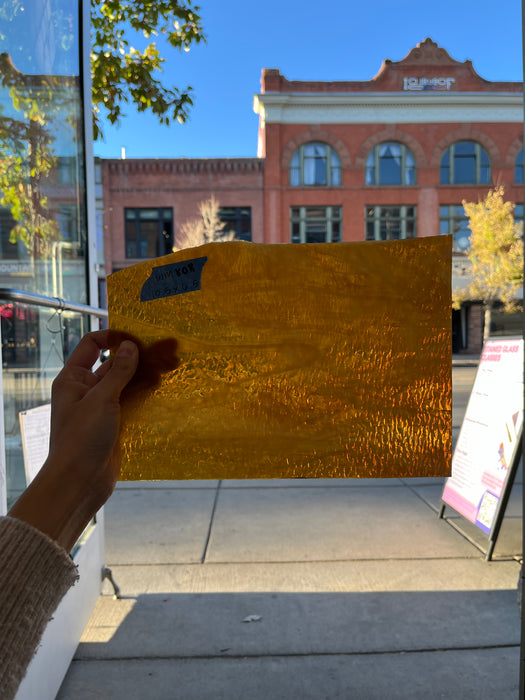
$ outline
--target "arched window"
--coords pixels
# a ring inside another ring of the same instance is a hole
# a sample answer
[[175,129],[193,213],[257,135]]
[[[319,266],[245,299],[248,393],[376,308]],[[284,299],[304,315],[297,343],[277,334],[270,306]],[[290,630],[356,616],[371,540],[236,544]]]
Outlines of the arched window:
[[384,142],[375,146],[369,154],[366,163],[366,185],[412,185],[416,184],[416,173],[415,160],[413,154],[404,144],[396,142]]
[[524,174],[523,151],[523,147],[518,153],[516,157],[515,163],[514,176],[514,180],[516,184],[520,184],[524,182]]
[[440,176],[440,184],[490,184],[491,178],[491,170],[490,159],[488,154],[481,144],[474,141],[459,141],[452,144],[444,154],[441,161]]
[[290,165],[290,186],[341,186],[341,164],[339,156],[334,149],[327,144],[319,142],[310,142],[299,147],[292,157]]

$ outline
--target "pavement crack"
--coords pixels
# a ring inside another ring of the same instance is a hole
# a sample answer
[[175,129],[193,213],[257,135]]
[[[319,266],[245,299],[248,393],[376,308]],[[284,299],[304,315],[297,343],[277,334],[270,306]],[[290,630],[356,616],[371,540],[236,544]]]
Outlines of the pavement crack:
[[306,652],[258,653],[244,653],[230,654],[226,653],[194,654],[169,654],[114,656],[102,656],[94,655],[86,656],[76,655],[72,662],[80,663],[100,662],[175,661],[199,661],[223,659],[228,660],[297,658],[346,657],[381,656],[393,656],[438,653],[455,653],[462,652],[520,649],[520,643],[504,643],[502,644],[470,645],[453,645],[449,646],[396,649],[389,649],[319,652],[314,651]]
[[219,494],[222,484],[222,480],[219,480],[216,488],[214,500],[210,519],[207,533],[202,556],[201,559],[201,564],[204,564],[206,561],[207,553],[211,536],[212,529],[214,522],[215,514],[219,496]]

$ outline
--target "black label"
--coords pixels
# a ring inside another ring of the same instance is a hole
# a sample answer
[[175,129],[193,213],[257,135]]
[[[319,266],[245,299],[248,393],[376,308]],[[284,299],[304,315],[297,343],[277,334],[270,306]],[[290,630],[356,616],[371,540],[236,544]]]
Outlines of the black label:
[[140,301],[149,301],[199,290],[201,289],[201,275],[203,267],[207,260],[207,257],[201,257],[195,259],[174,263],[153,268],[150,276],[143,285],[141,290]]

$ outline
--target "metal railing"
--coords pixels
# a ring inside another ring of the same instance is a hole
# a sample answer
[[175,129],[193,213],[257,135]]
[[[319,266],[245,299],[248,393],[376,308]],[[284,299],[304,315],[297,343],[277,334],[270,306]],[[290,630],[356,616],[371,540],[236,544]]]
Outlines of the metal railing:
[[66,301],[58,297],[49,297],[42,295],[17,289],[0,287],[0,300],[3,300],[40,306],[53,309],[60,311],[67,311],[91,315],[100,318],[107,318],[108,314],[107,310],[91,306],[73,302]]

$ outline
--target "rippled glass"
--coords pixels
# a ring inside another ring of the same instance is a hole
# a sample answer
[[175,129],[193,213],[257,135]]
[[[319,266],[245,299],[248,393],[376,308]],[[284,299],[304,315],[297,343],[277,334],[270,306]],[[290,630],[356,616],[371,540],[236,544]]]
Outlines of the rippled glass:
[[122,479],[205,479],[232,478],[444,476],[449,474],[451,453],[451,236],[399,241],[300,245],[262,245],[240,242],[217,243],[182,251],[119,271],[108,278],[110,327],[135,335],[147,345],[171,337],[178,342],[179,367],[165,375],[155,391],[142,390],[123,401]]

